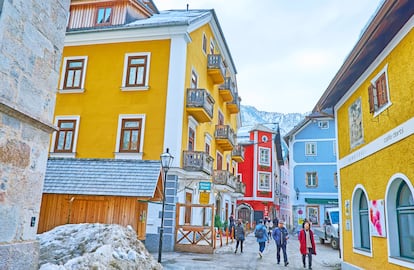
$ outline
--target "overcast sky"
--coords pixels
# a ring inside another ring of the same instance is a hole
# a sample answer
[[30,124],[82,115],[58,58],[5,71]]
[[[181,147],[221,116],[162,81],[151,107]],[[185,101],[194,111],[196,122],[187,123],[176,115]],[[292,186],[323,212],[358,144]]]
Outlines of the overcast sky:
[[356,43],[362,31],[380,4],[384,0],[225,0],[153,0],[159,10],[178,9],[185,9],[188,3],[190,9],[214,9],[216,13],[237,69],[238,92],[242,99],[242,105],[251,105],[262,111],[287,113],[294,112],[302,113],[311,111]]

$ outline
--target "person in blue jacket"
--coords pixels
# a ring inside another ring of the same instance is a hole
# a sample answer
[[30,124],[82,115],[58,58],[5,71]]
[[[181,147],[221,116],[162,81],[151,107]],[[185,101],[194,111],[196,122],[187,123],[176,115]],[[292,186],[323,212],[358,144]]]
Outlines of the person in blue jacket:
[[254,230],[254,234],[259,245],[259,257],[262,258],[263,256],[263,252],[265,248],[266,243],[268,240],[268,236],[266,227],[262,219],[260,219]]
[[284,264],[286,267],[289,263],[288,261],[286,249],[287,245],[287,241],[289,237],[288,231],[287,230],[284,226],[284,222],[283,220],[279,220],[278,225],[279,226],[275,228],[272,233],[272,236],[275,241],[277,249],[277,264],[280,264],[280,249],[282,249],[283,253]]

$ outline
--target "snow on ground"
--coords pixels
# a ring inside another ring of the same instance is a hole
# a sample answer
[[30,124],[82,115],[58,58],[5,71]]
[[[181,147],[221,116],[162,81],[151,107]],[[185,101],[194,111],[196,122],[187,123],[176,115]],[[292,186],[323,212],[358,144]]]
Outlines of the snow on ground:
[[96,270],[111,269],[133,270],[138,269],[159,270],[164,269],[152,256],[141,242],[137,238],[136,233],[131,226],[125,227],[119,225],[101,224],[96,223],[94,224],[71,224],[59,226],[49,231],[37,236],[40,243],[40,257],[39,262],[40,270],[66,270],[89,269]]

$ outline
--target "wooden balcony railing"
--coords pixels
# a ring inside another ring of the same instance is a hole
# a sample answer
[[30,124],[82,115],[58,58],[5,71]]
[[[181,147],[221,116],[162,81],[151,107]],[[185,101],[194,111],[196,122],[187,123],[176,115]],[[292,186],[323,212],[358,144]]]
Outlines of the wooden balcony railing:
[[236,189],[236,183],[235,178],[229,171],[225,170],[214,170],[213,179],[213,183],[216,185],[226,186],[232,189]]
[[189,171],[204,172],[210,175],[212,175],[213,171],[213,163],[214,159],[209,155],[205,152],[199,151],[183,151],[183,169]]
[[231,77],[226,77],[225,80],[224,84],[222,84],[219,88],[219,93],[223,100],[223,101],[228,102],[234,101],[233,100],[235,96],[234,94],[236,93],[236,86]]
[[232,151],[232,159],[235,161],[239,162],[243,162],[244,160],[245,149],[244,148],[242,145],[235,145],[235,146]]
[[207,65],[208,73],[211,77],[212,78],[214,83],[216,84],[220,84],[224,83],[226,72],[222,57],[220,54],[209,54],[208,57],[208,63]]
[[209,122],[212,120],[214,111],[214,104],[215,102],[213,98],[206,89],[187,89],[187,109],[190,114],[195,117],[198,122]]
[[223,150],[228,151],[233,149],[235,145],[236,136],[234,130],[228,125],[216,125],[215,132],[215,136],[216,142]]

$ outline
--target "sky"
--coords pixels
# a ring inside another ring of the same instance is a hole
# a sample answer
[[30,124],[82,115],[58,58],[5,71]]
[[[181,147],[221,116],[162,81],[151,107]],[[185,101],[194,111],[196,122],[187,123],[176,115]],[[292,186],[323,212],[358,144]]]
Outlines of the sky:
[[285,113],[306,113],[312,110],[358,40],[363,30],[383,0],[245,0],[153,0],[159,10],[180,9],[186,9],[187,3],[190,9],[214,9],[216,13],[225,38],[237,70],[237,80],[238,90],[242,105],[251,105],[262,111]]

